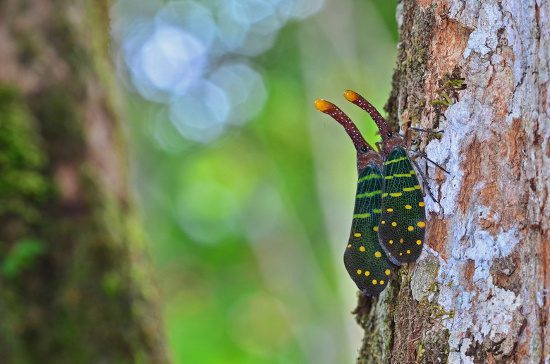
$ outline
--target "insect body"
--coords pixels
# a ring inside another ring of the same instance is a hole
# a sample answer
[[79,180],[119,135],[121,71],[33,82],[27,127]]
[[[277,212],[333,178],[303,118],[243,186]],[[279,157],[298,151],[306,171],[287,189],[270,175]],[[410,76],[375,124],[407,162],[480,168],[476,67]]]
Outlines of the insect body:
[[378,231],[379,241],[391,261],[397,265],[416,261],[421,253],[425,238],[426,217],[423,196],[419,182],[405,148],[405,142],[399,134],[394,134],[385,120],[371,104],[358,94],[352,91],[345,91],[345,98],[369,113],[377,125],[382,138],[383,174],[384,178],[383,191],[381,198],[381,213]]
[[377,295],[385,289],[394,271],[395,267],[388,259],[384,250],[380,245],[377,233],[379,229],[384,178],[382,173],[383,163],[381,156],[367,143],[349,117],[333,104],[323,100],[316,100],[315,105],[317,109],[329,115],[342,125],[352,140],[357,151],[357,158],[358,178],[356,199],[350,235],[344,255],[344,264],[350,276],[362,293],[372,296]]

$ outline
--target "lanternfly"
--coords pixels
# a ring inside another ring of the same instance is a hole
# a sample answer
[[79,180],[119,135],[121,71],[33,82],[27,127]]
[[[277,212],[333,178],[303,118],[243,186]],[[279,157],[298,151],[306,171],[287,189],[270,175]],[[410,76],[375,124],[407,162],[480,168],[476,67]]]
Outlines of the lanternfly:
[[350,276],[362,293],[373,296],[377,295],[385,289],[397,265],[408,262],[414,262],[421,253],[425,234],[425,214],[423,196],[414,170],[406,152],[403,137],[392,133],[387,123],[373,106],[360,95],[352,91],[343,93],[347,100],[357,105],[369,113],[379,128],[382,138],[381,154],[374,150],[365,140],[350,118],[332,103],[319,99],[315,101],[315,107],[330,116],[343,126],[353,143],[357,152],[357,163],[358,177],[356,197],[352,226],[344,257],[344,264]]
[[377,295],[385,289],[394,271],[395,267],[388,259],[384,250],[379,243],[378,235],[381,212],[381,198],[384,179],[382,174],[383,162],[382,158],[365,140],[355,125],[346,114],[333,104],[324,100],[315,100],[315,108],[329,115],[342,125],[354,144],[357,154],[357,163],[358,177],[356,198],[350,235],[344,255],[344,263],[349,275],[363,293],[371,296]]

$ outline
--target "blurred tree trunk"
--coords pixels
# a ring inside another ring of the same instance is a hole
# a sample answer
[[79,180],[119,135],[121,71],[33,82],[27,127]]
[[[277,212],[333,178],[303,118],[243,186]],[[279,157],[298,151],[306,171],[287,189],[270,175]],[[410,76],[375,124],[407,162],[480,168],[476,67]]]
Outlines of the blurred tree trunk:
[[450,171],[448,175],[430,165],[423,167],[437,202],[426,199],[428,214],[427,248],[417,263],[401,269],[398,280],[377,299],[359,301],[357,320],[366,330],[359,358],[359,363],[550,363],[549,315],[550,261],[550,206],[548,202],[550,179],[550,2],[541,0],[473,1],[449,0],[445,1],[403,0],[398,9],[401,37],[392,94],[386,108],[392,121],[404,127],[412,124],[425,128],[444,129],[444,135],[440,140],[421,135],[428,157]]
[[109,41],[108,1],[62,0],[5,0],[0,2],[0,354],[1,363],[166,363],[163,336],[140,225],[135,215],[126,181],[126,164],[114,75],[108,53]]

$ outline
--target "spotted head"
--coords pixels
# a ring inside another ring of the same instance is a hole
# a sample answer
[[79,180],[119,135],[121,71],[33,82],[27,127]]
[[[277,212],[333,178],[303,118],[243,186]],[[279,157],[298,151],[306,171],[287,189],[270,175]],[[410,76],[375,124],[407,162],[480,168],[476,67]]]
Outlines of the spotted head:
[[341,125],[342,125],[354,144],[357,154],[357,167],[359,172],[363,170],[369,163],[373,162],[379,164],[383,163],[381,157],[366,141],[356,126],[349,117],[340,109],[335,105],[328,101],[321,99],[317,99],[314,103],[316,109],[330,116]]
[[404,147],[405,143],[404,139],[398,133],[394,132],[386,121],[372,104],[359,94],[351,90],[346,90],[344,93],[345,98],[349,101],[358,106],[369,114],[378,127],[382,141],[382,152],[384,156],[389,155],[397,146]]

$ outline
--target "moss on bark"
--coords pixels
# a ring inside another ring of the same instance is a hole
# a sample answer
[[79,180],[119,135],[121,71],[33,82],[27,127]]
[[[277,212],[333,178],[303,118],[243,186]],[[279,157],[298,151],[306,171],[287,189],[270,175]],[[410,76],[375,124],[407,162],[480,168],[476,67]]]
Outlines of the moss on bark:
[[[126,187],[123,149],[115,92],[112,88],[112,72],[107,52],[106,1],[98,8],[89,1],[61,2],[46,7],[38,29],[6,23],[7,35],[18,49],[12,65],[24,65],[20,79],[0,80],[0,221],[0,323],[0,356],[3,362],[16,363],[44,362],[67,363],[160,363],[167,362],[159,313],[155,303],[155,290],[151,279],[143,236]],[[12,6],[9,16],[27,20],[31,25],[34,14],[25,7]],[[98,129],[104,133],[100,144],[92,133]]]

